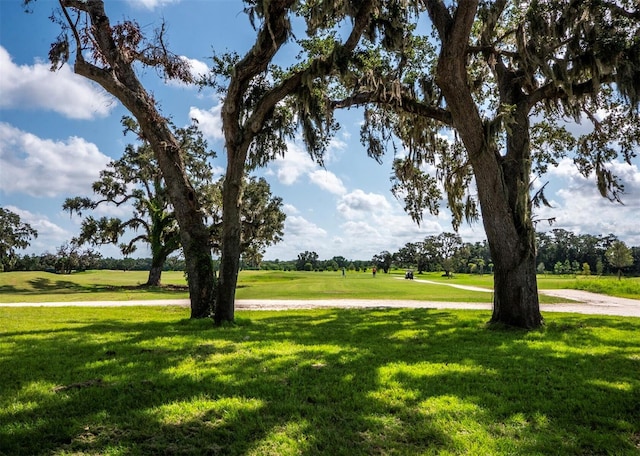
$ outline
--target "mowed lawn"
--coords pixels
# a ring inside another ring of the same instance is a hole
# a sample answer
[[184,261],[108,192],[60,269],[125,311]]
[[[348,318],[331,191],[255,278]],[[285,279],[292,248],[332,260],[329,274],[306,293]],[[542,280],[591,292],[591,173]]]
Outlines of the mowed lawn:
[[187,308],[158,306],[105,308],[0,308],[0,454],[14,455],[462,455],[638,455],[640,451],[640,319],[561,314],[548,314],[544,329],[529,332],[486,329],[489,311],[446,311],[427,309],[316,310],[277,312],[237,312],[237,325],[215,328],[209,320],[189,321]]
[[[442,277],[440,273],[416,274],[415,281],[403,280],[403,271],[393,271],[389,275],[379,272],[374,279],[371,272],[347,272],[345,277],[339,272],[254,271],[241,271],[236,295],[238,299],[385,299],[466,302],[492,302],[493,277],[489,274],[481,275],[459,274],[452,278]],[[145,271],[88,271],[69,275],[40,272],[18,272],[0,273],[0,303],[17,302],[42,302],[153,299],[189,298],[183,272],[163,272],[163,287],[142,287],[148,277]],[[640,278],[625,278],[620,281],[612,277],[538,276],[538,288],[574,288],[617,296],[640,299]],[[468,291],[450,287],[451,284],[482,287],[489,292]],[[559,303],[559,299],[541,295],[541,303]],[[419,280],[439,282],[443,285],[425,284]]]

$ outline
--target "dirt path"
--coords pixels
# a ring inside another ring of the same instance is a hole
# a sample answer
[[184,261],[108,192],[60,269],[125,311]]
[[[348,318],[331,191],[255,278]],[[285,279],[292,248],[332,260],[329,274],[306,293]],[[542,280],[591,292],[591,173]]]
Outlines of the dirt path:
[[[236,300],[236,310],[286,310],[320,308],[374,308],[379,307],[402,308],[466,309],[485,310],[491,310],[492,305],[488,303],[446,302],[407,300],[348,300]],[[632,317],[640,317],[640,300],[636,300],[612,297],[576,290],[540,290],[541,293],[566,299],[571,302],[555,304],[547,304],[541,305],[542,312],[565,312],[598,315],[608,315]],[[166,300],[111,301],[77,302],[14,303],[0,304],[0,307],[60,307],[75,306],[92,307],[176,305],[188,307],[190,302],[186,299]],[[459,288],[465,286],[451,284]],[[486,288],[480,291],[491,291]]]

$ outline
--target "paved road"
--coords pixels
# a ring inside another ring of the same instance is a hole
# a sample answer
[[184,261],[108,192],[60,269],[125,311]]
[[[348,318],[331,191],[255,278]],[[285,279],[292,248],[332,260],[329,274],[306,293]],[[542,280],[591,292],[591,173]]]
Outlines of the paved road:
[[[236,310],[285,310],[319,308],[373,308],[377,307],[410,308],[463,309],[491,310],[491,303],[446,302],[403,300],[236,300]],[[640,300],[611,297],[577,290],[540,290],[541,293],[566,299],[566,303],[540,305],[542,312],[565,312],[598,315],[608,315],[634,317],[640,317]],[[172,305],[189,306],[189,301],[185,299],[173,299],[171,300],[112,301],[78,302],[13,303],[0,304],[0,307],[56,307],[73,306],[96,307],[121,306],[147,306]],[[459,284],[454,287],[464,287]],[[489,292],[492,290],[482,289]]]

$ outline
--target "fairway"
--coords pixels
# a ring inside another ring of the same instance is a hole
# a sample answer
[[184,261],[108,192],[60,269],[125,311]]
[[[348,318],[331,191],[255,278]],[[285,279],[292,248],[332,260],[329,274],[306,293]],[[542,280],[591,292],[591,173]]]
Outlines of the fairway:
[[[427,284],[402,279],[404,271],[393,271],[389,274],[379,273],[375,277],[370,273],[348,271],[345,277],[339,272],[260,271],[240,271],[236,298],[241,299],[375,299],[490,303],[492,299],[493,278],[490,274],[480,275],[459,274],[451,278],[442,277],[440,273],[416,274],[415,278],[438,282],[443,285]],[[164,272],[162,277],[163,287],[142,287],[147,278],[147,271],[122,271],[100,270],[65,275],[43,272],[9,272],[0,274],[0,303],[40,302],[115,301],[172,299],[185,299],[189,296],[183,272]],[[572,288],[640,300],[640,278],[631,278],[620,281],[610,278],[595,278],[539,276],[539,288]],[[447,285],[466,285],[484,288],[490,292],[482,292],[458,289]],[[541,295],[540,302],[545,304],[560,303],[562,299]]]
[[545,329],[534,331],[490,331],[485,328],[486,312],[423,309],[325,310],[286,312],[239,312],[236,326],[213,328],[209,320],[189,321],[187,309],[173,307],[103,308],[0,308],[0,453],[10,455],[145,455],[149,454],[300,455],[369,455],[373,454],[432,455],[567,455],[586,454],[637,455],[640,441],[640,357],[640,319],[549,314]]

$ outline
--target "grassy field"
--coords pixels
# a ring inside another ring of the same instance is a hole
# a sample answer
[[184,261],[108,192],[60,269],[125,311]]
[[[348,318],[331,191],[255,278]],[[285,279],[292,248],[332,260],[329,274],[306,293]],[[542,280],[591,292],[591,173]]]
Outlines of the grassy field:
[[549,314],[543,331],[486,331],[487,312],[416,309],[354,310],[324,310],[285,312],[238,312],[238,325],[214,329],[209,321],[189,321],[187,309],[171,307],[119,308],[0,308],[0,455],[145,455],[149,454],[228,455],[639,455],[640,445],[640,319]]
[[[438,273],[416,275],[416,279],[442,282],[442,286],[402,280],[403,271],[393,271],[389,274],[378,273],[375,280],[370,273],[348,272],[344,279],[339,272],[241,271],[237,291],[237,298],[245,299],[405,299],[464,302],[491,302],[492,293],[461,290],[446,285],[453,284],[479,286],[491,290],[493,286],[492,275],[475,275],[461,274],[451,278],[444,278]],[[42,302],[153,299],[188,298],[184,274],[180,272],[163,272],[163,282],[168,286],[147,288],[139,286],[146,282],[146,271],[89,271],[69,275],[61,275],[43,272],[22,272],[0,273],[0,302]],[[539,288],[576,288],[616,296],[640,299],[640,278],[626,278],[620,281],[614,278],[538,276]],[[541,303],[560,302],[557,298],[542,295]]]

